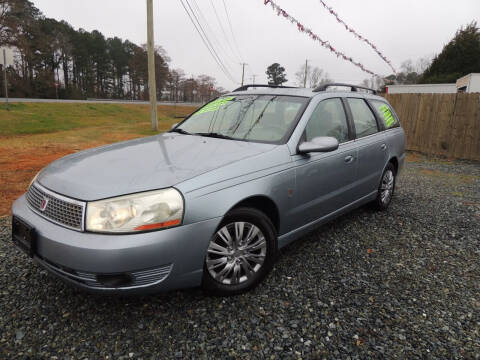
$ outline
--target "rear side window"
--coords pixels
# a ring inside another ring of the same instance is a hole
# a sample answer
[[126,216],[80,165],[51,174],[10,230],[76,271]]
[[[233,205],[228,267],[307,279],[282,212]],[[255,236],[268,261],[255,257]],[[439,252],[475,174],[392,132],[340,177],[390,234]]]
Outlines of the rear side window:
[[377,123],[375,117],[373,113],[370,109],[367,104],[363,99],[355,98],[348,98],[348,102],[351,110],[355,126],[356,133],[356,137],[359,138],[374,134],[378,132],[378,128]]
[[378,113],[384,124],[386,129],[387,129],[398,126],[399,122],[394,113],[391,107],[386,103],[382,101],[375,100],[371,100],[371,103],[375,109]]
[[314,111],[306,127],[305,134],[306,132],[306,140],[309,141],[316,137],[324,136],[335,137],[340,143],[348,141],[349,138],[348,133],[348,129],[346,116],[342,102],[338,97],[333,99],[328,99],[320,102]]

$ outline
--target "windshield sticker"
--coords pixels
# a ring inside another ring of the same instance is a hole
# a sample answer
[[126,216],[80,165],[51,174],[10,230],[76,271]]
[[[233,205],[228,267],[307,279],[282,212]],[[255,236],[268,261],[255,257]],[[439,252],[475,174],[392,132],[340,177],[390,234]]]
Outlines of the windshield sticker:
[[228,97],[220,98],[208,104],[198,111],[196,114],[201,114],[209,112],[217,111],[218,109],[234,99],[233,95],[232,97]]
[[382,105],[379,110],[383,115],[384,121],[387,127],[391,127],[395,122],[395,120],[391,112],[391,111],[387,105]]

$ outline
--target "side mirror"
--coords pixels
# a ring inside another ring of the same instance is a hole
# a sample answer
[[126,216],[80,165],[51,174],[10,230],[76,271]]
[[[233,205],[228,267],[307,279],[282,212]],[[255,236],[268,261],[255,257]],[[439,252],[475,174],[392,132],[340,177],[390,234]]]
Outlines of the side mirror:
[[301,143],[298,147],[298,153],[303,154],[314,152],[330,152],[335,150],[339,148],[339,143],[337,139],[333,137],[316,137],[309,141]]
[[174,123],[173,125],[172,123],[171,129],[174,129],[178,124],[179,123]]

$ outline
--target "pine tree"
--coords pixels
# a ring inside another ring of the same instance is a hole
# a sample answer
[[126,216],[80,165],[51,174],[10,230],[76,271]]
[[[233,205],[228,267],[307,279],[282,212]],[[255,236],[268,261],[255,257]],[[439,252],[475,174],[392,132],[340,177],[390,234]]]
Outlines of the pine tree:
[[460,28],[453,39],[445,46],[440,54],[435,57],[432,63],[426,70],[421,78],[420,83],[453,83],[459,78],[470,73],[480,72],[480,30],[477,26],[477,22],[473,22],[464,28]]
[[266,73],[268,77],[268,83],[272,85],[281,85],[289,80],[286,79],[286,77],[285,68],[283,67],[278,63],[274,63],[268,67]]

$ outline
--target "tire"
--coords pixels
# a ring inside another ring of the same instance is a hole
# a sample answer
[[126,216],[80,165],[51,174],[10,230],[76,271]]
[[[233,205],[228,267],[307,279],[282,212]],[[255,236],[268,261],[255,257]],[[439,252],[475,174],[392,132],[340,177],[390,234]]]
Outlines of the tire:
[[390,204],[394,194],[396,181],[396,173],[394,165],[390,162],[386,167],[382,175],[380,183],[378,189],[377,197],[372,204],[375,210],[380,211],[385,211]]
[[257,286],[266,276],[274,264],[277,250],[277,238],[275,228],[270,220],[263,212],[250,208],[237,208],[227,214],[212,237],[205,257],[202,286],[206,291],[215,295],[226,296],[241,294]]

